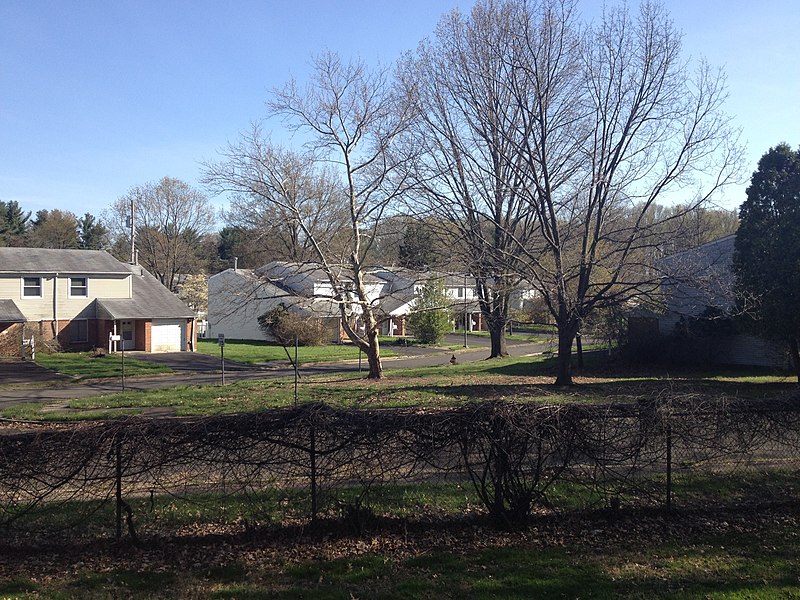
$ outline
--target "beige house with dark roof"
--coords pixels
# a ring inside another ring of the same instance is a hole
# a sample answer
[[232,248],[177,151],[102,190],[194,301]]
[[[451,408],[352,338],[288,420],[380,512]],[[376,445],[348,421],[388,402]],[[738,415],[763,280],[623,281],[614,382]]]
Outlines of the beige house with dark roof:
[[[121,349],[154,352],[194,350],[196,337],[194,313],[154,277],[140,266],[120,262],[104,251],[21,248],[0,248],[0,353],[13,356],[19,354],[23,338],[37,336],[44,341],[57,341],[61,349],[86,349],[94,347],[109,347],[113,350]],[[121,342],[110,343],[110,334],[120,335]]]

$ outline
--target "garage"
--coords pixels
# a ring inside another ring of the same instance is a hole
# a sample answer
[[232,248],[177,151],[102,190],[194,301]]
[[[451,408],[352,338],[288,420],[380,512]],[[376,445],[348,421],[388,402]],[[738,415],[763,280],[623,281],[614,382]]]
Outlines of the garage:
[[152,320],[151,337],[151,352],[174,352],[185,350],[186,329],[186,321],[181,319]]

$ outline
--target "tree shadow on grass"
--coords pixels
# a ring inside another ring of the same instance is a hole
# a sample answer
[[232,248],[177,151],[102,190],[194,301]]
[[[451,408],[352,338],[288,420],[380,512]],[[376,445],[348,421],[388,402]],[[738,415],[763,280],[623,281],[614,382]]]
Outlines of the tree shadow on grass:
[[[571,402],[602,403],[633,402],[658,398],[686,398],[694,396],[710,399],[722,398],[752,400],[782,397],[796,389],[796,384],[768,383],[753,383],[738,381],[713,381],[701,379],[684,379],[640,378],[590,381],[583,377],[575,386],[559,387],[549,383],[467,383],[445,384],[438,383],[407,385],[400,389],[387,389],[380,391],[379,400],[384,406],[413,404],[415,399],[418,404],[436,403],[437,399],[448,405],[472,401],[477,402],[499,400],[522,402],[560,403]],[[366,401],[373,402],[372,395]]]
[[[586,353],[584,369],[572,368],[577,384],[568,389],[576,396],[594,396],[607,393],[616,396],[643,396],[662,395],[671,391],[677,395],[693,393],[752,399],[781,395],[794,392],[800,389],[796,382],[785,373],[773,370],[750,367],[738,368],[725,367],[698,369],[656,367],[640,367],[610,362],[599,352]],[[557,366],[557,358],[553,356],[536,361],[501,364],[485,370],[489,374],[512,377],[555,377]],[[548,386],[542,385],[538,389],[545,390]]]
[[515,544],[507,547],[490,547],[456,554],[445,549],[429,551],[402,561],[381,559],[378,569],[368,569],[368,577],[363,580],[352,576],[369,557],[308,563],[302,568],[291,570],[283,592],[275,593],[274,598],[298,598],[311,591],[320,598],[370,597],[388,599],[415,597],[432,597],[468,599],[587,598],[692,598],[713,595],[754,598],[792,597],[800,591],[796,577],[797,559],[790,547],[759,551],[759,540],[750,540],[748,536],[730,536],[720,539],[693,539],[694,544],[685,547],[679,540],[622,548],[538,548]]

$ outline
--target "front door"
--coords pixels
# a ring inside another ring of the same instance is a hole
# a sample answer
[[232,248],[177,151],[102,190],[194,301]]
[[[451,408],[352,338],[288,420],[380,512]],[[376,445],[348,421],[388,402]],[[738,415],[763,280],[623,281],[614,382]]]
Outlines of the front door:
[[121,335],[123,347],[124,350],[135,350],[135,332],[134,321],[121,321]]

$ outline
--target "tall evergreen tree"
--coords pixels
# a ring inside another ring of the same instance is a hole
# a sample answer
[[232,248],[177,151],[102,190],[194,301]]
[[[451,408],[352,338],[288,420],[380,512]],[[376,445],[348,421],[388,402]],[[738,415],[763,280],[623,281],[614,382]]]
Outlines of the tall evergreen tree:
[[108,245],[108,238],[109,230],[92,215],[87,212],[83,217],[79,218],[78,221],[80,244],[80,249],[98,250]]
[[800,313],[797,309],[797,300],[800,296],[800,150],[794,151],[784,143],[769,150],[760,160],[747,191],[747,198],[740,208],[740,224],[735,243],[734,268],[740,303],[745,313],[751,317],[751,324],[761,334],[785,342],[791,354],[797,376],[800,383],[800,350],[798,346],[800,335]]
[[18,202],[13,200],[5,202],[0,201],[0,243],[9,246],[19,246],[24,245],[25,235],[29,232],[31,212],[24,212]]
[[405,229],[402,241],[399,247],[399,264],[404,267],[414,270],[422,271],[431,267],[436,261],[436,250],[432,231],[422,223],[411,222],[407,225]]

